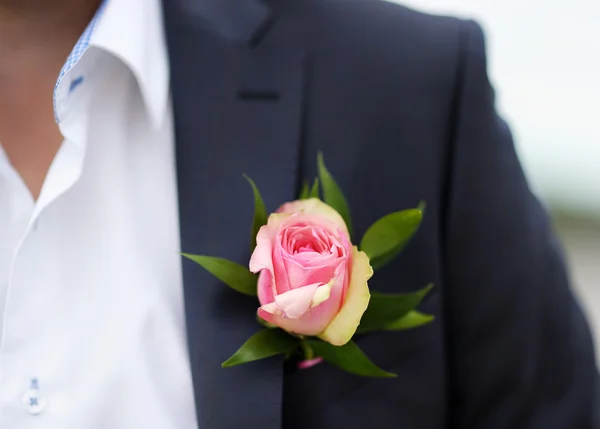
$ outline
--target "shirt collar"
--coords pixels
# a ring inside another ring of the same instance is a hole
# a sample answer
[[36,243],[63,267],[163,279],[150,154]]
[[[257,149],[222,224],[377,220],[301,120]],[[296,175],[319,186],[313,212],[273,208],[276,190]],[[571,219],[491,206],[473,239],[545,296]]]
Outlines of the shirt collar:
[[[169,87],[169,71],[167,51],[163,23],[161,0],[104,0],[78,41],[64,65],[56,84],[54,99],[56,116],[58,123],[61,94],[65,92],[67,88],[61,88],[63,79],[79,61],[87,49],[92,46],[100,49],[120,59],[131,71],[139,85],[144,103],[154,125],[159,126],[163,119],[167,107]],[[76,80],[71,83],[71,88],[80,82]]]
[[90,39],[90,45],[100,48],[114,55],[123,61],[133,73],[139,84],[146,107],[150,114],[155,125],[159,125],[163,118],[168,103],[169,71],[166,43],[163,25],[162,6],[160,0],[105,0],[99,11],[102,15],[95,27]]

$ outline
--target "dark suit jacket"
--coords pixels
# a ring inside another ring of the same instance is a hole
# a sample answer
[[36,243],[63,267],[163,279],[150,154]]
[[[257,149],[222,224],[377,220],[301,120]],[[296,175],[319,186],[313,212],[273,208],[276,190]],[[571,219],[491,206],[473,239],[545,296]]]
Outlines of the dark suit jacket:
[[242,173],[248,173],[260,187],[269,210],[296,197],[303,180],[315,176],[316,152],[323,150],[328,165],[350,202],[357,237],[379,216],[428,201],[422,227],[398,260],[375,274],[371,289],[388,292],[410,291],[434,281],[437,287],[422,309],[437,316],[434,323],[414,331],[372,334],[357,341],[370,357],[383,368],[399,373],[397,379],[374,380],[352,376],[325,364],[301,372],[285,373],[279,358],[222,370],[219,365],[259,328],[255,320],[257,300],[236,294],[191,262],[183,262],[189,344],[200,429],[342,429],[383,428],[432,429],[600,429],[600,392],[589,328],[571,292],[561,252],[542,207],[529,190],[507,128],[494,110],[494,96],[487,76],[483,33],[475,22],[432,16],[373,0],[163,0],[171,66],[176,132],[182,250],[248,262],[253,199]]

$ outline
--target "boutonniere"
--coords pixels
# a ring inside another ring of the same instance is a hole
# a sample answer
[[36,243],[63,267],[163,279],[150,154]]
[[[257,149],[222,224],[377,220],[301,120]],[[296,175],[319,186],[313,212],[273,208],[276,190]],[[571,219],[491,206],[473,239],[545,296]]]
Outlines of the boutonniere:
[[262,197],[255,183],[246,176],[253,190],[255,207],[252,229],[252,254],[248,267],[218,257],[184,254],[236,291],[258,297],[257,320],[263,327],[242,345],[222,366],[229,367],[281,354],[288,359],[296,359],[302,369],[323,360],[353,374],[374,377],[395,377],[395,375],[380,368],[367,357],[352,339],[354,335],[381,330],[394,331],[414,328],[433,321],[433,316],[420,313],[415,309],[431,289],[431,285],[411,293],[401,294],[385,294],[369,291],[368,282],[374,272],[395,258],[418,228],[423,214],[423,206],[387,214],[370,226],[357,246],[351,240],[351,222],[349,209],[343,194],[324,164],[323,156],[318,154],[318,177],[312,187],[305,185],[298,199],[281,205],[278,210],[268,216]]

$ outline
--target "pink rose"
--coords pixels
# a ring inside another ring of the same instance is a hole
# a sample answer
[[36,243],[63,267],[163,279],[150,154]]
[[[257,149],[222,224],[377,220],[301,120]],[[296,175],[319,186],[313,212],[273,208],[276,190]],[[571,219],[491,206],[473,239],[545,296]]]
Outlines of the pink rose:
[[295,201],[285,204],[274,214],[270,216],[267,224],[261,228],[257,236],[257,244],[250,261],[250,270],[255,273],[260,272],[258,283],[258,295],[261,305],[257,314],[266,321],[292,333],[310,336],[318,336],[323,340],[335,345],[342,345],[348,342],[354,334],[369,303],[370,295],[367,282],[373,273],[367,255],[351,245],[347,228],[342,218],[334,209],[317,199]]

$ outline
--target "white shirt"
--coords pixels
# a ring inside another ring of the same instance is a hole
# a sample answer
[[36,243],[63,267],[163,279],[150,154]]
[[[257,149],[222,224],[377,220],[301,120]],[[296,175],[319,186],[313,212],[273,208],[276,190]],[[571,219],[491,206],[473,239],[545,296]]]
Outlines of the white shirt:
[[160,0],[106,0],[68,59],[55,90],[55,112],[64,141],[51,166],[36,203],[2,151],[0,157],[0,429],[193,429],[197,427],[184,319],[172,113],[169,97],[168,63],[162,24]]

